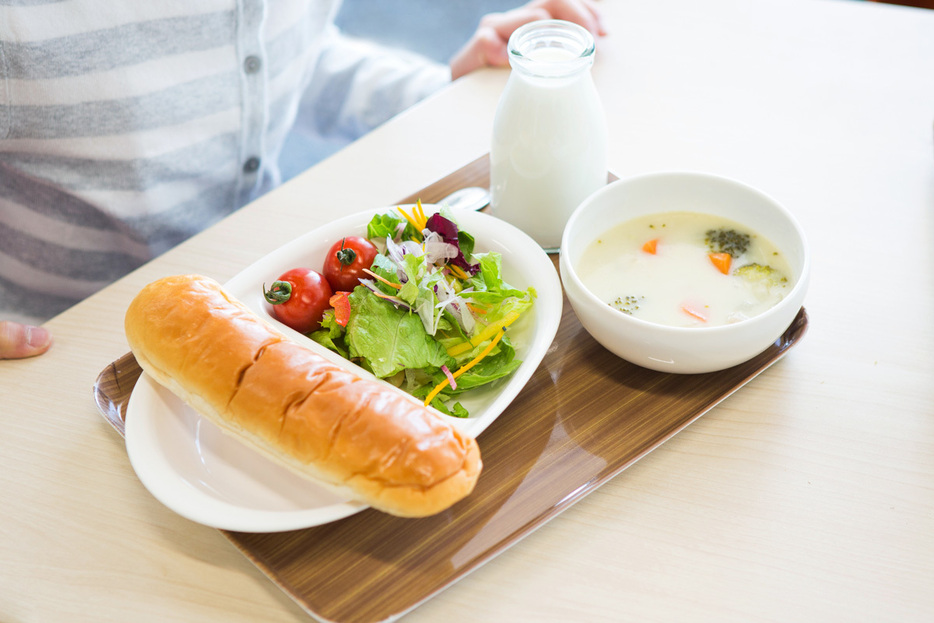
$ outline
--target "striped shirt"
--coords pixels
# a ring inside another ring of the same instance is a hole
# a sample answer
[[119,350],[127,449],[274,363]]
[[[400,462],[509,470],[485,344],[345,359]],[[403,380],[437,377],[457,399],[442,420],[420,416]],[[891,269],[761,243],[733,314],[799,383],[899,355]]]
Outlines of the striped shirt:
[[0,0],[0,319],[42,322],[225,216],[281,182],[276,159],[289,132],[298,127],[305,134],[356,138],[450,81],[449,69],[421,57],[384,49],[341,36],[332,24],[340,0],[175,0],[112,2],[105,0]]

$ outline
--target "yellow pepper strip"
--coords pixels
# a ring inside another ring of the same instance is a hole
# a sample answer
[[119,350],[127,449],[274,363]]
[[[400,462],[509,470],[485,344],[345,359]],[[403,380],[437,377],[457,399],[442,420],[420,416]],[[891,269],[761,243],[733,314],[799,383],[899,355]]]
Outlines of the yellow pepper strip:
[[[471,361],[463,366],[451,375],[455,378],[458,377],[478,363],[492,351],[505,334],[505,327],[500,327],[499,332],[487,347]],[[446,378],[436,386],[428,395],[425,400],[424,405],[428,406],[431,402],[450,382],[448,378]]]
[[461,269],[455,265],[449,264],[448,268],[450,272],[460,279],[463,280],[469,279],[469,276]]
[[417,199],[415,210],[417,216],[421,224],[421,229],[425,228],[427,224],[427,218],[424,212],[420,199]]
[[403,210],[401,206],[398,206],[397,209],[409,223],[414,228],[419,231],[423,230],[419,226],[417,222],[407,213]]
[[486,340],[490,338],[495,332],[508,326],[518,318],[520,314],[514,311],[509,313],[501,320],[491,324],[470,340],[450,347],[447,351],[449,355],[455,357],[460,354],[464,353],[478,346]]

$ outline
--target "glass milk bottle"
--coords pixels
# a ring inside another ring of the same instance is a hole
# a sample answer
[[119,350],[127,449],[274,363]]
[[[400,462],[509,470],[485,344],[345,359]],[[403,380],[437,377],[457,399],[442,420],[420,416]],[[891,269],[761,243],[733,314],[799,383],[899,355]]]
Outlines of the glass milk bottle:
[[492,214],[522,229],[548,251],[558,250],[565,223],[573,211],[586,197],[607,183],[605,116],[590,71],[594,58],[594,39],[587,30],[575,24],[559,20],[542,20],[522,26],[513,33],[508,42],[508,54],[512,71],[502,95],[495,115],[490,160]]

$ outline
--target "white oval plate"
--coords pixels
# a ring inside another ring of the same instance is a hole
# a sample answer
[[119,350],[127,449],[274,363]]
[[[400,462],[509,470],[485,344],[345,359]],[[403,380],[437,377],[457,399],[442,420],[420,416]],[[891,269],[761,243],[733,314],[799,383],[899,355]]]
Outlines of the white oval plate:
[[[133,391],[128,404],[125,428],[128,457],[141,482],[161,503],[186,518],[216,528],[245,532],[276,532],[310,527],[341,519],[368,507],[290,472],[226,434],[144,373]],[[475,236],[477,252],[492,251],[502,253],[504,280],[519,288],[535,287],[538,296],[530,314],[514,323],[510,337],[523,364],[502,384],[463,395],[461,401],[471,414],[467,419],[449,418],[460,430],[476,438],[505,409],[529,380],[554,339],[562,313],[562,290],[555,266],[540,246],[516,227],[481,212],[453,211],[460,228]],[[326,252],[334,242],[347,235],[363,235],[372,216],[394,208],[379,208],[346,216],[301,236],[258,261],[225,284],[227,290],[290,337],[337,363],[364,375],[368,373],[302,335],[275,321],[263,296],[263,283],[269,284],[288,269],[304,266],[320,271]],[[437,206],[423,205],[429,215]]]

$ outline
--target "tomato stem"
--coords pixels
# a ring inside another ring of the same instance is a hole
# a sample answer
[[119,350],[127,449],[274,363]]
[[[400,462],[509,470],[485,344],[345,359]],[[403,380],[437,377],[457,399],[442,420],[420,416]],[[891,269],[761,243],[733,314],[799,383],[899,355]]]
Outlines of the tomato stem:
[[341,272],[343,267],[352,264],[356,258],[357,253],[351,248],[345,248],[345,244],[346,238],[343,238],[341,242],[341,248],[336,252],[336,256],[341,265]]
[[281,304],[286,302],[290,299],[292,292],[292,284],[287,281],[275,281],[270,289],[267,291],[263,283],[264,297],[270,304],[275,305]]

